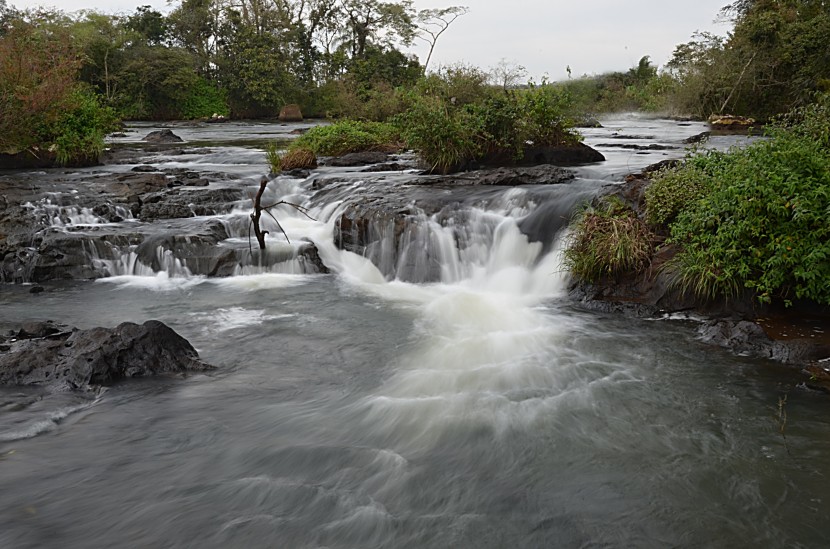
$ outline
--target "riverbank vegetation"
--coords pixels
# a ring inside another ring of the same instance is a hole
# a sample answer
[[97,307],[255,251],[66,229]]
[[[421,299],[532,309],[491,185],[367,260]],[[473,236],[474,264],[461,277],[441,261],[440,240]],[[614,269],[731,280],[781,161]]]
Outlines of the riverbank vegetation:
[[[730,298],[749,292],[762,303],[778,302],[787,305],[802,299],[830,306],[830,224],[827,220],[830,215],[830,95],[822,94],[809,106],[797,108],[768,127],[767,138],[745,147],[722,152],[706,150],[691,153],[683,164],[657,172],[645,194],[645,212],[638,216],[632,208],[594,209],[579,214],[572,226],[571,242],[565,254],[567,265],[576,277],[593,283],[601,276],[644,273],[643,262],[620,263],[621,251],[645,248],[655,251],[647,232],[639,238],[640,248],[624,242],[630,233],[620,228],[621,220],[642,218],[652,232],[667,236],[666,244],[677,248],[676,256],[662,267],[680,291],[703,298]],[[605,244],[610,241],[618,242],[617,246]]]
[[[87,11],[70,14],[45,10],[17,11],[0,0],[0,70],[6,71],[0,84],[4,151],[49,151],[67,162],[94,157],[103,142],[97,137],[111,127],[113,118],[140,120],[201,119],[219,115],[237,118],[275,117],[283,105],[297,103],[305,116],[391,123],[405,146],[417,148],[435,171],[445,171],[488,156],[519,160],[528,141],[543,145],[575,140],[567,126],[603,112],[636,110],[704,118],[714,113],[730,113],[765,120],[790,109],[808,104],[813,94],[830,89],[830,14],[825,2],[814,0],[738,0],[726,6],[720,16],[734,23],[727,37],[699,34],[680,46],[661,70],[646,55],[630,70],[537,85],[521,83],[522,67],[500,66],[489,73],[473,67],[433,67],[404,52],[416,39],[427,42],[431,54],[450,25],[469,11],[462,6],[416,11],[408,0],[387,3],[376,0],[286,0],[267,4],[246,0],[231,5],[203,0],[182,0],[166,15],[145,5],[128,14],[110,15]],[[57,116],[80,108],[76,116]]]

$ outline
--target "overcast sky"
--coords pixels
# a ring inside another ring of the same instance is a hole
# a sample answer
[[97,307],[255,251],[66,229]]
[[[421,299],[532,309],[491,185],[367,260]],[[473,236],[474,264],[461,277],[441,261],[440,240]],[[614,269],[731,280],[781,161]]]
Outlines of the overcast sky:
[[[627,69],[635,65],[642,56],[649,55],[656,64],[662,65],[669,59],[676,44],[688,41],[695,31],[709,31],[724,35],[729,29],[728,25],[714,22],[719,10],[731,0],[470,0],[457,2],[437,3],[430,0],[415,0],[415,8],[421,9],[463,4],[468,5],[471,12],[456,21],[438,42],[430,68],[458,62],[473,64],[487,69],[496,65],[501,59],[524,66],[536,80],[546,75],[554,80],[566,78],[566,66],[571,67],[574,76]],[[164,0],[7,0],[9,4],[22,8],[44,5],[67,11],[91,9],[108,13],[133,12],[137,6],[148,4],[161,11],[169,11],[170,5]],[[426,47],[416,44],[413,50],[424,62],[426,55]]]

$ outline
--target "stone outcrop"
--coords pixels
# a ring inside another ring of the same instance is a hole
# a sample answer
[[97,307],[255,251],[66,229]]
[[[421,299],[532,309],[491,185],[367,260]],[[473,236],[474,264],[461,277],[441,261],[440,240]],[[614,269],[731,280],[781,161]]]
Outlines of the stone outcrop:
[[156,144],[181,143],[185,141],[169,129],[158,130],[153,131],[146,135],[142,140],[146,142]]
[[124,323],[114,328],[96,328],[81,330],[49,322],[27,323],[15,334],[0,344],[0,385],[38,385],[56,389],[84,389],[94,385],[108,385],[123,379],[165,374],[183,375],[189,372],[204,371],[213,368],[200,360],[196,351],[187,340],[160,321],[151,320],[142,324]]
[[303,116],[299,105],[295,104],[290,104],[283,106],[279,114],[279,120],[282,122],[299,122],[303,121]]

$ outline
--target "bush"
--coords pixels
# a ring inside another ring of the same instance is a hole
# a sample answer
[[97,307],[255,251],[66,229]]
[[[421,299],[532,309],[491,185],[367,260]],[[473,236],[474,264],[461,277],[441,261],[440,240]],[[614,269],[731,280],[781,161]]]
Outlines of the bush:
[[763,303],[782,298],[787,305],[795,297],[830,305],[830,222],[830,154],[821,141],[810,137],[812,130],[830,123],[826,110],[823,120],[812,119],[788,129],[781,127],[774,129],[774,138],[722,155],[705,155],[695,159],[712,177],[708,191],[682,209],[671,227],[671,240],[683,248],[669,266],[675,273],[677,283],[687,290],[706,296],[733,295],[743,287],[752,290]]
[[483,134],[482,119],[466,109],[451,109],[441,98],[425,96],[419,99],[404,113],[395,120],[408,147],[417,150],[421,158],[433,172],[446,173],[460,169],[476,158],[480,157],[482,152],[481,135]]
[[664,225],[672,222],[681,211],[691,206],[706,195],[710,191],[713,184],[713,175],[722,165],[729,162],[729,157],[726,153],[715,151],[694,152],[688,156],[684,165],[677,167],[663,169],[653,174],[651,183],[645,192],[646,219],[650,225],[657,226]]
[[[426,78],[409,94],[409,108],[394,119],[408,147],[415,149],[433,172],[445,173],[461,169],[475,162],[497,161],[514,162],[520,161],[527,145],[552,146],[577,142],[581,138],[570,130],[566,114],[570,100],[567,94],[548,85],[544,85],[521,91],[489,90],[477,87],[475,75],[451,73],[445,80],[434,74]],[[463,100],[452,94],[453,91],[464,91]]]
[[649,263],[654,246],[654,237],[644,222],[638,218],[635,212],[615,197],[607,197],[595,208],[589,208],[579,213],[571,224],[564,254],[564,265],[576,278],[589,282],[594,282],[605,277],[617,278],[623,275],[643,270]]
[[78,87],[62,103],[62,109],[57,118],[42,125],[38,133],[42,142],[49,145],[49,150],[55,153],[57,161],[62,165],[75,164],[86,164],[97,161],[103,150],[105,136],[118,128],[118,119],[111,108],[101,106],[96,96],[91,91]]
[[215,114],[224,116],[228,116],[230,112],[228,104],[227,91],[219,89],[202,77],[198,77],[180,105],[180,114],[182,119],[191,119],[208,118]]
[[338,156],[352,152],[373,151],[385,151],[396,150],[400,148],[400,135],[392,124],[373,122],[362,122],[351,120],[343,120],[327,126],[319,126],[312,128],[303,135],[296,139],[291,148],[305,148],[318,155],[329,156]]

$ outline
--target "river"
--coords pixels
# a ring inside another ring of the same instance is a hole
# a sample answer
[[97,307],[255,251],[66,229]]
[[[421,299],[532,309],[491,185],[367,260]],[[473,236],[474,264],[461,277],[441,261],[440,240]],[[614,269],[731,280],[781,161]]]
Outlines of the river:
[[[578,181],[553,189],[497,188],[462,205],[452,223],[424,216],[411,246],[389,261],[380,251],[373,261],[335,247],[331,232],[344,192],[318,201],[310,181],[280,177],[269,185],[270,198],[307,204],[312,220],[286,207],[277,214],[291,241],[313,240],[333,275],[297,274],[296,266],[241,269],[234,277],[208,278],[170,267],[166,271],[109,265],[112,276],[98,280],[44,284],[46,291],[32,296],[26,286],[3,286],[0,321],[5,326],[27,318],[51,319],[81,327],[160,319],[188,339],[217,371],[187,378],[134,380],[109,387],[92,398],[69,393],[44,395],[32,389],[0,389],[0,548],[209,547],[364,548],[375,547],[826,547],[830,542],[830,424],[826,397],[797,387],[797,377],[774,363],[737,356],[697,341],[695,318],[636,319],[583,310],[568,300],[560,260],[561,230],[544,242],[531,242],[520,229],[522,222],[554,201],[556,218],[629,172],[684,151],[638,151],[598,146],[609,161],[577,169]],[[703,126],[622,115],[585,132],[587,144],[605,144],[617,133],[628,143],[678,145]],[[144,161],[169,166],[209,165],[252,189],[266,169],[263,152],[243,145],[213,145],[197,158],[148,156]],[[217,218],[236,230],[229,245],[241,245],[250,202]],[[222,128],[207,128],[204,141],[219,141]],[[353,173],[349,185],[360,186],[364,175]],[[417,263],[427,249],[432,267]],[[290,246],[275,236],[268,247]],[[374,176],[395,184],[396,174]]]

